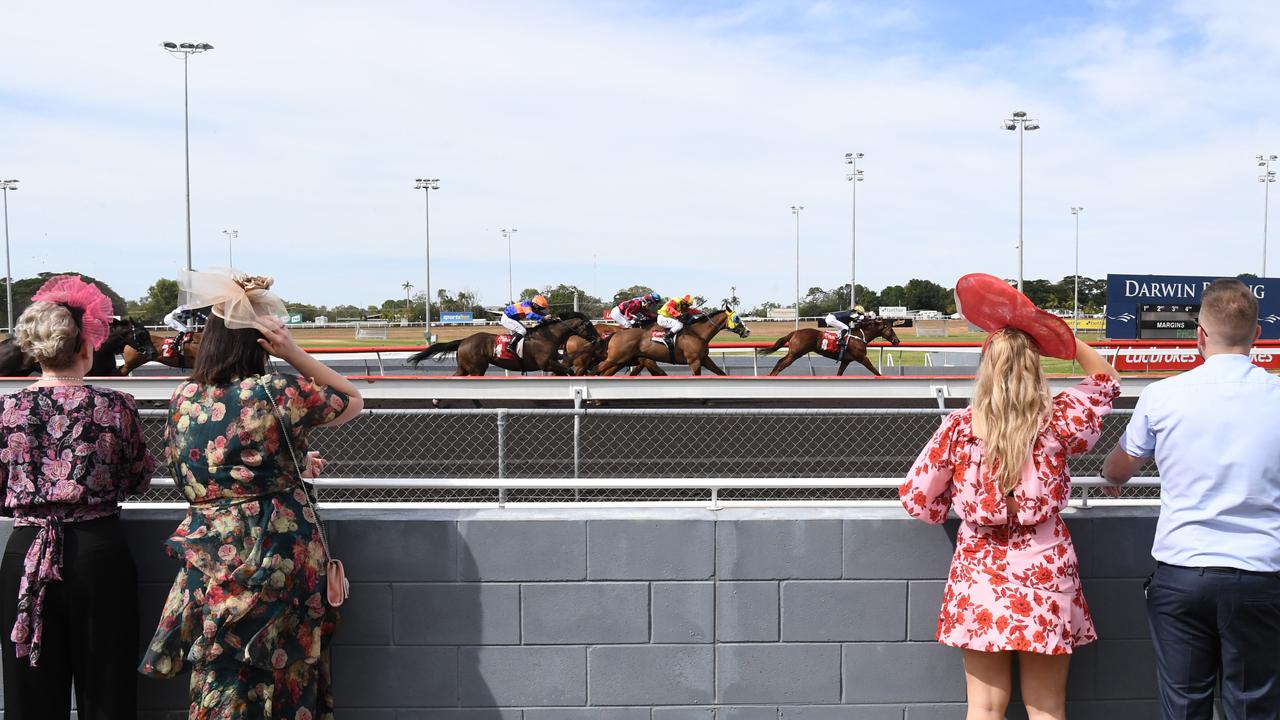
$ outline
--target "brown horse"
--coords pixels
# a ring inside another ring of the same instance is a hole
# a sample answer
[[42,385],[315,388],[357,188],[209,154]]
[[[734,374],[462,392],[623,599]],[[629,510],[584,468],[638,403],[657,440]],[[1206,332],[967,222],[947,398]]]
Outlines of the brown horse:
[[198,331],[188,336],[184,344],[181,356],[165,357],[163,351],[166,338],[160,336],[150,337],[150,345],[139,350],[132,347],[126,347],[123,352],[124,364],[120,370],[120,375],[129,375],[132,371],[145,364],[154,361],[170,367],[184,370],[192,368],[197,354],[202,332]]
[[571,375],[570,370],[558,360],[559,349],[572,334],[593,342],[599,337],[589,318],[581,313],[568,312],[552,318],[529,330],[524,342],[522,357],[512,358],[498,356],[495,348],[498,335],[486,332],[475,333],[462,340],[432,345],[410,357],[408,361],[415,366],[427,358],[453,352],[457,352],[457,369],[454,376],[483,376],[491,364],[509,370],[522,371],[541,370],[558,375]]
[[[599,363],[606,359],[608,344],[612,336],[623,328],[613,325],[596,326],[600,336],[598,340],[590,342],[578,336],[571,336],[566,342],[564,347],[567,358],[571,358],[570,365],[575,375],[589,375]],[[647,369],[651,375],[668,375],[654,361],[640,357],[629,375],[635,376]],[[638,327],[653,327],[652,322]]]
[[877,337],[883,337],[896,347],[900,341],[890,324],[881,318],[876,320],[849,333],[844,347],[833,345],[825,348],[822,342],[824,333],[822,329],[808,328],[794,331],[781,337],[769,347],[756,350],[759,355],[772,353],[786,345],[789,353],[777,362],[768,376],[776,376],[798,359],[812,352],[817,352],[822,356],[841,362],[836,376],[843,375],[848,365],[854,361],[859,362],[875,376],[881,374],[867,357],[867,345]]
[[703,366],[718,375],[726,375],[724,371],[708,357],[708,346],[712,338],[722,330],[727,329],[743,338],[749,337],[750,331],[739,319],[731,308],[724,308],[692,318],[675,338],[673,348],[651,339],[652,329],[635,329],[621,330],[613,334],[607,345],[607,358],[596,368],[595,375],[612,376],[626,366],[638,363],[645,359],[676,364],[688,364],[693,375],[700,375]]

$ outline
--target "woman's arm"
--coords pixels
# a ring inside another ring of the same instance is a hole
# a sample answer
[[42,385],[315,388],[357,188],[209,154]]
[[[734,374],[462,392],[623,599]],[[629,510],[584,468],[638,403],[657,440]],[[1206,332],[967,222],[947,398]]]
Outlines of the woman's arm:
[[259,344],[271,354],[288,362],[299,374],[310,378],[315,382],[342,393],[349,398],[345,410],[327,425],[335,426],[345,423],[358,415],[363,408],[363,399],[358,389],[344,376],[320,362],[297,345],[284,323],[277,318],[268,316],[260,316],[258,320],[257,327],[264,337],[258,340]]
[[1101,356],[1095,349],[1080,339],[1076,337],[1076,359],[1080,364],[1083,371],[1086,375],[1103,374],[1107,375],[1118,381],[1119,376],[1114,367],[1105,360]]

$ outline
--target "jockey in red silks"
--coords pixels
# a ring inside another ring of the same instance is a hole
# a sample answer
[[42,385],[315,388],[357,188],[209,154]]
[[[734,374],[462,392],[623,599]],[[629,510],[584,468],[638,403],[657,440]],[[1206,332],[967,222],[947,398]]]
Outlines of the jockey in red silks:
[[618,304],[610,312],[608,316],[625,329],[641,326],[652,322],[657,316],[655,309],[661,302],[661,295],[655,291],[647,294],[635,297]]

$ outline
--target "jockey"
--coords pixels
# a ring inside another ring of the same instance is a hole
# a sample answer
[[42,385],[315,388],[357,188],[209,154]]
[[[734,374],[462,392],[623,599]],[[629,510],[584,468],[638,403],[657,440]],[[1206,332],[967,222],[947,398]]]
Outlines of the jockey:
[[681,331],[691,315],[701,314],[701,310],[694,307],[693,298],[689,293],[679,297],[671,297],[658,312],[657,323],[667,330],[664,340],[672,340],[677,333]]
[[865,310],[861,305],[855,305],[853,309],[831,312],[824,319],[828,325],[840,329],[840,342],[842,346],[851,330],[858,330],[874,321],[876,316],[874,312]]
[[181,304],[162,318],[163,324],[175,330],[176,334],[171,344],[166,347],[166,356],[172,357],[181,355],[183,345],[195,330],[207,321],[208,315],[205,308],[196,308]]
[[624,329],[642,326],[653,321],[657,316],[654,310],[661,302],[661,295],[655,291],[647,294],[635,297],[620,303],[611,310],[609,316]]
[[545,296],[539,294],[528,300],[514,301],[508,304],[499,318],[499,322],[517,337],[516,355],[522,357],[522,343],[529,329],[521,322],[527,320],[541,323],[548,317],[548,302]]

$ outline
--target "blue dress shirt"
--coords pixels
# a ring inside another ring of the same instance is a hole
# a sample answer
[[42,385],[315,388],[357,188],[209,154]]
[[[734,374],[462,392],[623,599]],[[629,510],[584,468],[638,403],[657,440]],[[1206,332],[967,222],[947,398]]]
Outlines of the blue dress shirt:
[[1161,476],[1161,510],[1151,554],[1157,561],[1189,567],[1227,567],[1256,571],[1280,571],[1280,379],[1251,363],[1248,357],[1238,354],[1220,354],[1209,357],[1203,365],[1179,375],[1153,383],[1143,391],[1120,445],[1130,457],[1154,457]]

